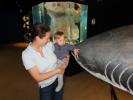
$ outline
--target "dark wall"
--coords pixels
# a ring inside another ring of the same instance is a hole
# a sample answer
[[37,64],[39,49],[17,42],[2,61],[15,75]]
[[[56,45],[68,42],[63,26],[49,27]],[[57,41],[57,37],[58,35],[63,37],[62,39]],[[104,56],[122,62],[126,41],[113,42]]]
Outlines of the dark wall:
[[20,23],[22,23],[21,16],[18,9],[17,8],[16,3],[14,2],[9,2],[5,0],[5,2],[0,1],[0,43],[5,43],[14,42],[21,41],[23,37],[22,38],[23,34],[22,31],[22,27]]
[[[132,3],[127,0],[128,1],[116,0],[94,0],[92,1],[90,0],[91,3],[89,3],[89,21],[88,25],[89,23],[88,32],[88,37],[91,36],[92,36],[105,31],[108,30],[118,27],[126,25],[133,24],[133,15],[132,11],[133,7],[133,3]],[[91,19],[94,18],[96,19],[96,25],[91,25]]]
[[0,10],[0,11],[2,15],[1,17],[0,15],[0,28],[1,26],[0,31],[0,42],[3,43],[13,42],[20,41],[21,40],[22,28],[21,30],[20,26],[19,22],[20,24],[20,18],[17,12],[16,11],[4,10]]

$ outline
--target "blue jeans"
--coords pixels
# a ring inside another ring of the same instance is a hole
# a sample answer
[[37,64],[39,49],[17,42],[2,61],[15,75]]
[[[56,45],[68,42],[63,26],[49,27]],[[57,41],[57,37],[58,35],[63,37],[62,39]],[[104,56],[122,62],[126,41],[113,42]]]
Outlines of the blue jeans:
[[42,88],[40,88],[40,100],[63,100],[63,89],[62,87],[61,91],[57,92],[55,92],[55,89],[58,83],[57,79],[56,81],[49,86]]

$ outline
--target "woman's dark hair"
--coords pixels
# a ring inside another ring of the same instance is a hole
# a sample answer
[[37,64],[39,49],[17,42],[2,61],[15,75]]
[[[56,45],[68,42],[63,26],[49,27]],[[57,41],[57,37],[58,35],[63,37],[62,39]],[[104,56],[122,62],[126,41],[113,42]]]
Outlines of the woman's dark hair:
[[39,36],[41,38],[45,36],[46,32],[49,32],[50,31],[50,27],[46,25],[42,24],[40,24],[36,23],[38,24],[34,24],[32,29],[31,32],[28,37],[28,41],[31,42],[34,40],[36,36]]

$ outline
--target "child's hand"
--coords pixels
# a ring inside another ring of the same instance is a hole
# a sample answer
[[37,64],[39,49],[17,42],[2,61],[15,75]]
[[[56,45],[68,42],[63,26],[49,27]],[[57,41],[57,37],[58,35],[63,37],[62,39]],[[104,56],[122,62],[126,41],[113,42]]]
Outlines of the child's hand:
[[78,56],[80,49],[76,48],[74,50],[74,56],[77,61],[78,57]]

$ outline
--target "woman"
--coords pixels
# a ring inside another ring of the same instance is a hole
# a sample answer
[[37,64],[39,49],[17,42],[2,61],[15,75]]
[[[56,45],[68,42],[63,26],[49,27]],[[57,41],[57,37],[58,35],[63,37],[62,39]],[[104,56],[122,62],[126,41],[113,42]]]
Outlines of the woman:
[[[31,37],[32,42],[30,42],[26,49],[22,52],[22,57],[23,63],[26,69],[34,79],[38,82],[40,89],[40,100],[62,100],[63,94],[63,88],[61,91],[57,92],[55,92],[55,89],[58,83],[57,82],[57,74],[63,74],[64,72],[64,68],[63,63],[60,63],[60,65],[57,65],[57,58],[54,53],[54,50],[52,42],[49,42],[51,34],[50,32],[50,28],[49,27],[42,24],[35,24],[33,28],[33,33]],[[59,66],[61,67],[56,67]]]

